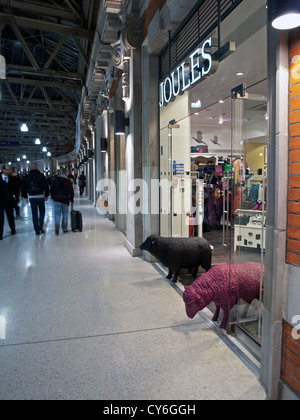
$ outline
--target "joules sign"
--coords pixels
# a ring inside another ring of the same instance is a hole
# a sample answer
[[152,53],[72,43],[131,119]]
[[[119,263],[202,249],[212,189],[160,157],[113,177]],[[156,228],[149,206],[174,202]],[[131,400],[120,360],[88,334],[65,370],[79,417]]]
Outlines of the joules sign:
[[211,54],[205,51],[205,48],[210,48],[212,44],[212,39],[210,38],[203,42],[202,47],[197,48],[189,57],[190,59],[189,63],[184,62],[168,77],[160,84],[160,101],[159,103],[160,107],[169,102],[173,98],[173,99],[180,93],[191,87],[194,83],[198,82],[206,76],[215,72],[218,64],[213,58]]

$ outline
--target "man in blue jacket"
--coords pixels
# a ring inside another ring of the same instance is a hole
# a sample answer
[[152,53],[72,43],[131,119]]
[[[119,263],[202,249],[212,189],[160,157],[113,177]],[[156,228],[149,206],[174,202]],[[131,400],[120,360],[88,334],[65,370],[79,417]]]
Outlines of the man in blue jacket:
[[74,191],[73,186],[67,175],[67,171],[66,167],[61,169],[61,174],[56,177],[53,181],[51,185],[51,196],[54,202],[55,218],[55,234],[59,235],[60,224],[61,216],[62,214],[62,221],[61,225],[63,233],[68,233],[68,209],[69,203],[74,201]]

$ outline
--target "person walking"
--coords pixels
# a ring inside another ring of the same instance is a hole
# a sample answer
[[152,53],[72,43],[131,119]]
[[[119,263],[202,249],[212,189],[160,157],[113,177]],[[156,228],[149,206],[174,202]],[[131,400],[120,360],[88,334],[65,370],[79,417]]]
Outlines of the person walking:
[[86,184],[86,178],[83,171],[82,172],[78,179],[78,183],[80,190],[80,195],[82,195],[84,190],[84,188]]
[[4,213],[6,212],[7,217],[9,226],[11,230],[11,235],[15,235],[16,233],[14,215],[14,207],[19,200],[19,196],[18,191],[14,182],[11,175],[11,166],[4,164],[2,167],[2,172],[0,176],[0,240],[4,239],[3,238],[4,220]]
[[22,183],[20,176],[17,174],[16,169],[15,167],[11,167],[11,175],[13,180],[15,184],[15,190],[18,194],[18,198],[15,202],[14,211],[15,209],[15,219],[21,219],[20,214],[20,207],[21,189],[21,181]]
[[49,189],[47,181],[45,176],[39,171],[36,163],[32,163],[30,173],[24,177],[21,186],[21,193],[27,204],[30,202],[32,214],[33,226],[37,236],[41,233],[45,233],[44,227],[45,209],[45,201],[47,201],[49,196]]
[[68,209],[69,203],[74,201],[74,191],[73,186],[67,175],[67,171],[66,167],[61,169],[61,174],[55,177],[51,185],[50,193],[52,198],[54,202],[55,218],[55,234],[59,235],[60,224],[61,216],[62,214],[62,222],[61,226],[64,234],[68,232]]

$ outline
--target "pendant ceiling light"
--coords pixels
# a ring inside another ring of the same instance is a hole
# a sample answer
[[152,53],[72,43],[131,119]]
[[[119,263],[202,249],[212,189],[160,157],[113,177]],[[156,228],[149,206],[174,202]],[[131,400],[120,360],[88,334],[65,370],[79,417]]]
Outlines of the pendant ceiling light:
[[26,123],[22,123],[20,130],[23,132],[28,132],[28,127]]
[[300,26],[300,0],[268,0],[268,8],[269,20],[275,29],[283,30],[287,30],[295,28]]

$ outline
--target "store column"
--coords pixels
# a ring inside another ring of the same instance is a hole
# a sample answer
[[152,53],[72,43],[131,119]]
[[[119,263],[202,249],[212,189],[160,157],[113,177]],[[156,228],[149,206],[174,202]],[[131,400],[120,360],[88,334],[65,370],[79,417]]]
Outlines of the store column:
[[[116,199],[116,208],[115,223],[117,228],[124,233],[126,232],[126,174],[125,145],[125,134],[119,134],[115,135],[114,142],[114,159],[115,175]],[[114,110],[124,109],[124,102],[122,99],[122,90],[120,85],[119,85],[117,94],[113,97]]]
[[[105,163],[106,159],[107,137],[108,139],[107,130],[107,111],[103,111],[101,115],[98,116],[96,120],[95,143],[95,155],[96,163],[95,182],[96,190],[97,188],[97,182],[107,177],[106,171],[106,167]],[[104,191],[97,191],[98,195]]]
[[130,63],[130,99],[126,103],[125,113],[129,118],[129,132],[126,138],[126,159],[127,181],[128,195],[127,200],[126,234],[125,245],[132,256],[142,255],[142,251],[138,248],[143,241],[143,223],[142,206],[143,208],[142,192],[138,186],[142,178],[142,138],[143,134],[142,125],[142,105],[141,100],[142,96],[141,69],[141,49],[132,49]]
[[287,34],[278,32],[268,25],[268,89],[269,111],[268,166],[268,178],[267,203],[273,203],[267,207],[267,215],[266,240],[268,244],[272,244],[266,256],[264,290],[262,338],[261,361],[261,380],[267,391],[268,399],[276,400],[278,396],[278,385],[280,377],[281,344],[282,338],[282,309],[285,284],[286,231],[287,223],[287,196],[288,174],[288,110],[289,78],[288,43]]
[[96,189],[95,182],[96,176],[95,147],[95,140],[96,132],[95,125],[91,126],[91,132],[90,149],[89,154],[90,152],[92,157],[89,160],[90,181],[90,190],[89,197],[91,201],[93,201],[94,206],[96,203]]
[[92,159],[89,159],[89,150],[92,150],[92,142],[93,134],[90,126],[85,132],[85,139],[86,143],[85,150],[85,154],[87,161],[85,162],[86,172],[86,191],[85,189],[86,194],[91,201],[92,197]]
[[[143,135],[142,139],[143,145],[143,177],[148,187],[144,197],[144,207],[145,211],[143,217],[143,235],[145,240],[150,234],[157,234],[159,231],[159,188],[157,188],[160,176],[159,171],[159,140],[159,122],[158,117],[159,113],[158,106],[159,101],[158,96],[157,82],[158,78],[158,61],[157,56],[149,55],[147,47],[142,47],[143,101],[143,117],[142,121],[143,127]],[[151,254],[147,252],[145,255],[145,259],[153,260]]]

